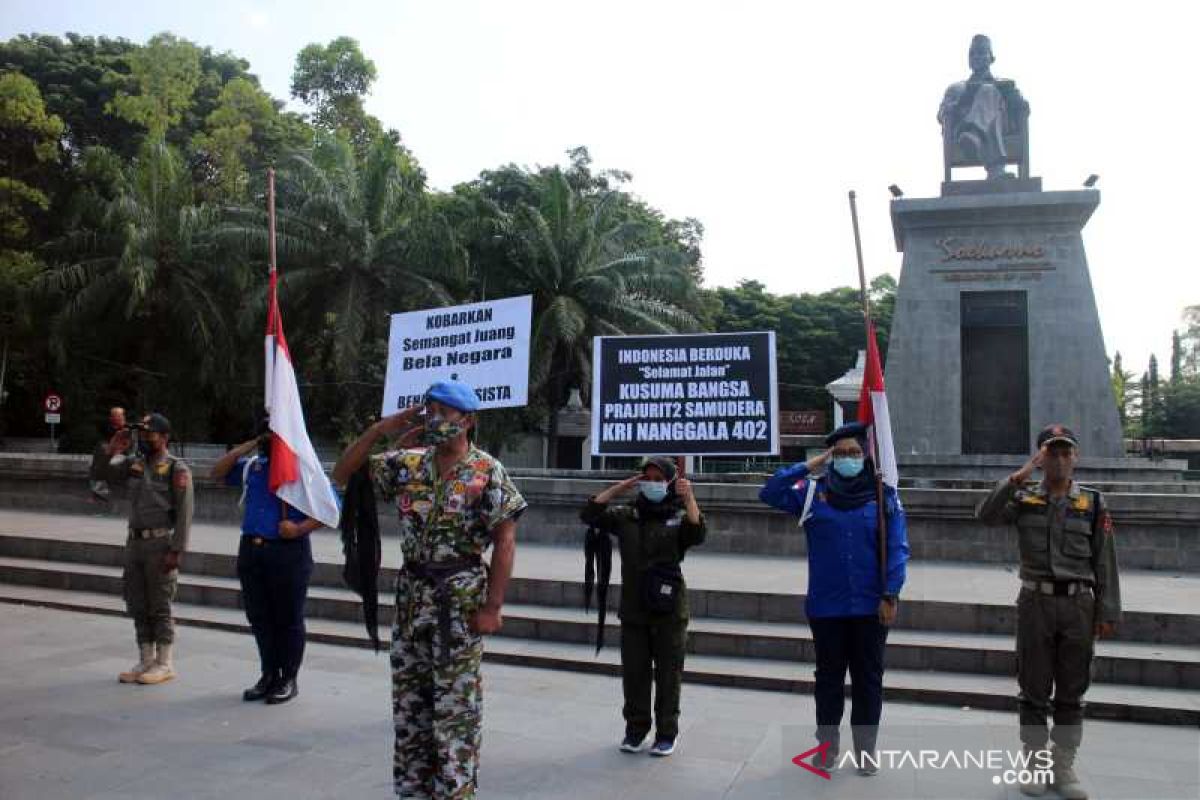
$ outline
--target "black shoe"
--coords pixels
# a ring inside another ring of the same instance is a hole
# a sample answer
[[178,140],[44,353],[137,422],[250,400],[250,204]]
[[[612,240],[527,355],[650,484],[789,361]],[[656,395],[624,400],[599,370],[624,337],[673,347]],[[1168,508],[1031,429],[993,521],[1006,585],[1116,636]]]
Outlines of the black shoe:
[[637,736],[632,734],[628,734],[624,738],[620,745],[620,751],[627,753],[638,753],[642,748],[646,735]]
[[267,695],[265,700],[266,704],[279,704],[287,702],[297,696],[298,692],[298,688],[295,678],[281,680],[273,686]]
[[273,682],[271,676],[263,675],[255,685],[245,690],[242,695],[243,702],[254,702],[264,700],[270,692]]
[[658,736],[650,749],[649,754],[655,757],[666,757],[671,755],[675,750],[677,737]]

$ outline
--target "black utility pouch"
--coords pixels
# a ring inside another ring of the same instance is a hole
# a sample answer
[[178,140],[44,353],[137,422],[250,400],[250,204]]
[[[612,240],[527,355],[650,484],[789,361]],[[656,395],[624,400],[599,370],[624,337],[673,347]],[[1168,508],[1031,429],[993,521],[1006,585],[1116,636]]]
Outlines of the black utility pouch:
[[653,564],[647,570],[645,583],[647,596],[646,598],[648,611],[653,614],[664,614],[673,613],[677,607],[679,596],[683,590],[683,578],[680,566],[676,564]]

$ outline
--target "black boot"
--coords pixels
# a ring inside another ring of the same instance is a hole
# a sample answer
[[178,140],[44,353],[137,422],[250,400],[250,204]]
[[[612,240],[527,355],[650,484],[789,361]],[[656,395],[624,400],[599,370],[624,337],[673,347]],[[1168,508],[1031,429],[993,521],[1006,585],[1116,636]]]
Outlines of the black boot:
[[242,695],[243,702],[254,702],[264,700],[269,694],[274,682],[271,676],[263,674],[255,685],[245,690]]
[[298,694],[298,687],[295,678],[284,678],[275,684],[269,692],[266,698],[266,704],[279,704],[287,702],[293,698]]

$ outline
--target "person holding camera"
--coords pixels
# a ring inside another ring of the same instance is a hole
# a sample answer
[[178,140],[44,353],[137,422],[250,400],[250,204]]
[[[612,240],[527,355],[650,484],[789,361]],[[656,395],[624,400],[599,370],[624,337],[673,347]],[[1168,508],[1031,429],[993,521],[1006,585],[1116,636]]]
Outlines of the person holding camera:
[[121,683],[158,684],[175,678],[172,656],[174,637],[171,603],[174,599],[181,556],[186,548],[193,515],[194,495],[191,471],[184,461],[168,452],[171,425],[163,414],[150,413],[139,423],[125,427],[115,433],[109,443],[108,481],[127,481],[130,504],[129,533],[126,545],[123,578],[127,611],[134,621],[140,659],[130,670],[118,674]]
[[242,490],[239,506],[243,512],[237,567],[244,607],[259,651],[261,672],[258,681],[242,693],[243,700],[249,702],[264,700],[268,704],[281,704],[298,695],[297,675],[303,658],[306,636],[304,613],[308,587],[314,565],[309,534],[322,525],[284,502],[269,487],[271,432],[265,419],[259,426],[259,435],[231,449],[213,465],[210,475],[213,479]]
[[[677,477],[677,466],[671,458],[658,456],[645,459],[641,472],[612,486],[589,499],[580,516],[585,523],[618,537],[621,560],[621,653],[626,731],[619,750],[629,753],[639,752],[654,722],[657,731],[649,754],[662,757],[672,755],[677,742],[681,687],[689,612],[681,563],[688,549],[704,542],[707,529],[688,479]],[[609,508],[614,497],[636,487],[639,493],[631,503]],[[651,685],[656,692],[651,716]]]

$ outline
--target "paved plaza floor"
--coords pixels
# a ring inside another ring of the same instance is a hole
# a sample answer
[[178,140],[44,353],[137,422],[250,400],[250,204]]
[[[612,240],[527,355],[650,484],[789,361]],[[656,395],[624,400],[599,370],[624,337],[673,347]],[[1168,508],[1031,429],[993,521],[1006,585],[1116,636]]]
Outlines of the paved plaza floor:
[[[385,798],[390,796],[391,733],[387,659],[383,654],[325,645],[309,645],[297,700],[280,707],[241,703],[239,690],[254,679],[253,642],[249,636],[187,627],[178,630],[177,680],[158,687],[122,686],[114,677],[133,660],[132,627],[126,619],[5,604],[0,609],[0,798],[7,800],[179,798]],[[485,666],[485,725],[480,794],[481,798],[839,798],[1018,798],[1020,794],[991,769],[917,769],[903,762],[870,778],[839,769],[828,780],[791,764],[789,759],[809,747],[813,705],[809,696],[685,685],[679,750],[669,759],[622,755],[615,747],[621,731],[619,680],[607,677],[489,664]],[[1088,721],[1079,767],[1096,798],[1196,798],[1200,792],[1200,731],[1191,728]],[[1015,715],[928,706],[888,704],[880,748],[900,751],[955,744],[959,749],[1014,748]]]

